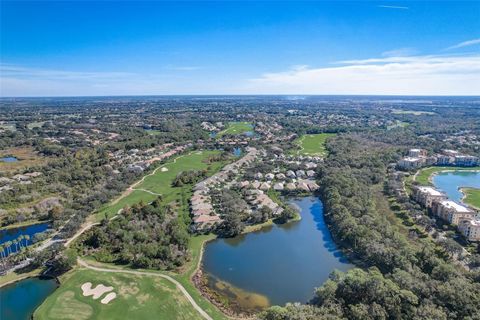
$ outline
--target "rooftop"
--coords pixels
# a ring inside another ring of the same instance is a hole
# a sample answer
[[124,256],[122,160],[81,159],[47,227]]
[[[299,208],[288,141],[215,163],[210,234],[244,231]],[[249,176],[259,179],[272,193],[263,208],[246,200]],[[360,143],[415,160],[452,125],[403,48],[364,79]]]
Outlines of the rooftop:
[[427,193],[432,196],[442,196],[443,194],[437,190],[431,187],[421,186],[417,188],[423,193]]

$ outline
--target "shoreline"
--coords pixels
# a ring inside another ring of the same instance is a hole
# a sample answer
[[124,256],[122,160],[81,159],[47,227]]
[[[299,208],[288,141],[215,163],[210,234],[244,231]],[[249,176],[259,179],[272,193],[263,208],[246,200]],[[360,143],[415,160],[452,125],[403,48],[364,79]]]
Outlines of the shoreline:
[[[203,269],[203,258],[205,247],[209,242],[219,239],[219,238],[216,234],[214,238],[203,241],[201,248],[197,265],[190,278],[191,283],[192,283],[197,291],[226,317],[230,319],[239,320],[244,320],[255,319],[256,313],[248,314],[250,313],[240,313],[230,308],[217,299],[215,299],[216,296],[215,291],[213,291],[207,286],[206,281],[205,273]],[[276,224],[272,218],[263,223],[247,226],[240,235],[246,235],[250,233],[256,232],[274,225]],[[296,217],[285,223],[297,222],[301,220],[301,215],[298,213]]]
[[[220,238],[216,235],[214,238],[206,240],[202,243],[200,259],[199,260],[195,271],[191,277],[191,281],[198,292],[221,312],[225,316],[230,319],[239,320],[247,320],[254,319],[259,312],[238,312],[221,301],[220,299],[226,298],[209,287],[207,283],[206,273],[203,269],[203,255],[206,245],[210,242]],[[246,235],[276,225],[284,225],[275,223],[274,218],[271,218],[265,222],[258,224],[247,226],[240,235]],[[283,224],[285,224],[298,222],[302,220],[301,212],[297,212],[296,216]],[[322,200],[317,194],[311,193],[305,196],[308,197],[314,197]],[[290,198],[295,199],[299,198],[298,195]],[[298,211],[299,207],[294,206]],[[290,200],[285,202],[290,204]]]
[[477,207],[471,204],[469,204],[464,200],[466,199],[468,195],[467,194],[466,189],[469,189],[480,190],[480,188],[468,187],[458,187],[458,189],[462,194],[461,202],[467,206],[474,209],[475,210],[480,210],[480,207]]
[[[455,169],[444,169],[437,171],[432,172],[432,173],[428,178],[428,182],[433,185],[433,180],[434,176],[440,174],[438,173],[453,172],[480,172],[480,169],[473,167],[471,169],[466,167],[459,167]],[[416,179],[419,173],[424,170],[430,168],[436,168],[434,167],[426,167],[428,168],[421,169],[415,173],[414,177],[414,181],[416,181]]]
[[0,231],[4,231],[18,228],[29,227],[35,225],[46,223],[51,223],[51,221],[49,220],[44,221],[36,220],[31,220],[33,221],[19,223],[8,225],[0,228]]
[[39,278],[43,275],[40,273],[42,273],[40,269],[36,269],[30,272],[14,278],[5,282],[1,283],[0,284],[0,288],[7,287],[5,286],[11,285],[17,282],[31,278]]

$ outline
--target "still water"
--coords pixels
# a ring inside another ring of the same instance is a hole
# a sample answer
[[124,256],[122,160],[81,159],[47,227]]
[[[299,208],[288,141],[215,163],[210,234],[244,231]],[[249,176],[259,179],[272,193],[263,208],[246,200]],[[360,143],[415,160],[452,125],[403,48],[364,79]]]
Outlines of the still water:
[[257,311],[270,305],[282,305],[288,302],[306,302],[313,297],[314,289],[326,281],[330,273],[336,269],[345,271],[352,267],[336,246],[325,223],[323,213],[323,204],[317,197],[304,197],[290,202],[299,207],[302,220],[282,225],[274,225],[255,232],[228,239],[216,239],[206,245],[203,262],[203,269],[207,275],[210,288],[229,298],[234,309],[253,311]]
[[0,288],[0,319],[11,320],[25,320],[29,319],[35,310],[57,287],[56,281],[52,279],[45,280],[41,280],[38,278],[29,278]]
[[15,157],[2,157],[1,159],[0,157],[0,162],[16,162],[19,160]]
[[441,172],[433,176],[433,183],[435,187],[447,194],[448,198],[452,200],[457,202],[461,202],[463,195],[459,188],[464,187],[480,188],[480,172],[470,171],[455,171],[451,172]]
[[[26,243],[28,245],[32,244],[33,239],[35,234],[47,231],[50,227],[50,223],[41,223],[37,224],[15,228],[7,229],[0,230],[0,244],[4,244],[5,242],[10,241],[17,240],[20,235],[26,235],[30,236],[30,240],[23,240],[22,245]],[[14,244],[10,247],[11,253],[16,252],[17,248]]]

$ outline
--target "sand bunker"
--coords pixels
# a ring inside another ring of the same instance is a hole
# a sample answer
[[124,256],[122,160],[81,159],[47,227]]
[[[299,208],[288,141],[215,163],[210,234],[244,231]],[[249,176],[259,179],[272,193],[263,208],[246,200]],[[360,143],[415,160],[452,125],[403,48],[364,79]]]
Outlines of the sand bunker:
[[162,167],[161,170],[161,172],[164,172],[168,171],[168,168],[164,167]]
[[[88,296],[93,295],[93,299],[95,300],[101,297],[104,293],[112,291],[115,288],[105,286],[102,284],[97,285],[96,287],[92,289],[92,283],[88,282],[85,282],[81,287],[81,288],[83,292],[83,296]],[[109,301],[112,299],[108,300]]]
[[107,304],[112,300],[116,298],[116,293],[112,292],[110,293],[108,293],[101,301],[102,304]]

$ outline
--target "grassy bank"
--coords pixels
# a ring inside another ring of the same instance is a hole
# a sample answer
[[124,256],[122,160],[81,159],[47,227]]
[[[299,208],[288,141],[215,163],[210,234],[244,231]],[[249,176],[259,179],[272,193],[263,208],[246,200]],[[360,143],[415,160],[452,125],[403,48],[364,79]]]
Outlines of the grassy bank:
[[474,188],[461,188],[461,191],[464,195],[463,201],[464,203],[473,207],[479,210],[480,210],[480,189]]
[[29,272],[22,273],[12,272],[0,277],[0,287],[6,286],[7,285],[27,278],[39,276],[41,274],[42,270],[40,269],[36,269]]
[[436,167],[429,167],[421,169],[417,172],[414,181],[418,182],[421,185],[425,185],[432,186],[431,177],[435,174],[439,172],[446,171],[469,171],[480,170],[480,166],[472,167],[455,167],[440,166]]

